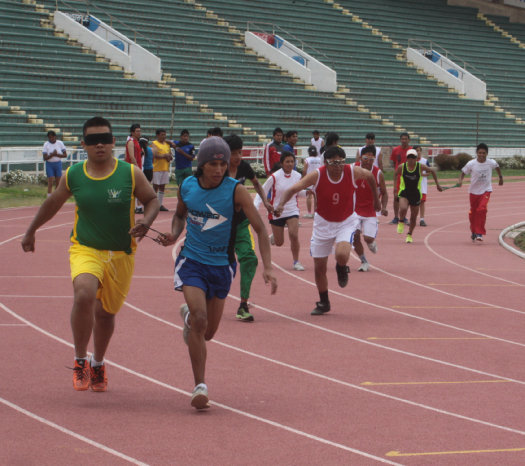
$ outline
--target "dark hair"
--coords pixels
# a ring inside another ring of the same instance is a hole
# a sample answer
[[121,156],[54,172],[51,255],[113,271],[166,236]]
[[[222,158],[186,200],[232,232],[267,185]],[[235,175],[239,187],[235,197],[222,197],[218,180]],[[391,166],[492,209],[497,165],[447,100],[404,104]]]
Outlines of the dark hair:
[[183,129],[180,134],[180,136],[184,136],[182,135],[188,134],[189,136],[189,131],[187,129]]
[[280,163],[282,164],[287,157],[293,157],[293,158],[295,162],[295,158],[296,160],[295,154],[289,151],[282,151],[280,158]]
[[283,130],[279,127],[276,127],[273,131],[273,136],[274,136],[278,133],[279,133],[283,134]]
[[87,129],[91,127],[100,127],[105,126],[109,128],[110,132],[112,132],[112,128],[110,122],[104,118],[102,117],[96,116],[86,121],[83,126],[83,135],[85,135]]
[[337,146],[330,146],[332,147],[328,147],[324,153],[324,158],[325,160],[330,159],[337,156],[341,157],[346,160],[346,154],[344,150],[341,147]]
[[210,134],[212,136],[216,136],[223,137],[223,132],[221,128],[219,127],[213,127],[212,129],[211,127]]
[[367,154],[368,153],[372,153],[375,157],[376,153],[376,147],[373,145],[366,145],[361,151],[361,155]]
[[367,133],[365,137],[367,139],[375,139],[375,134],[371,132],[369,133]]
[[156,130],[156,134],[157,136],[161,133],[166,133],[166,130],[161,128],[160,128]]
[[136,123],[135,123],[130,126],[130,136],[136,129],[141,127],[140,124]]
[[315,130],[311,132],[313,133],[311,134],[319,134],[321,133],[317,130]]
[[230,135],[225,137],[224,139],[229,146],[230,147],[230,151],[238,150],[242,149],[243,145],[243,141],[241,137],[236,134],[232,134]]
[[409,140],[410,138],[410,137],[408,133],[406,132],[404,132],[400,134],[400,139],[404,136],[406,136]]
[[422,149],[420,145],[416,145],[411,148],[417,151],[417,149]]
[[293,136],[293,135],[297,135],[297,131],[295,130],[291,130],[286,133],[286,137],[287,139]]
[[481,149],[485,150],[488,154],[488,147],[485,143],[481,143],[479,144],[478,144],[476,148],[476,152]]
[[139,139],[139,143],[142,149],[145,151],[149,143],[149,139],[146,137],[142,137]]
[[47,133],[48,138],[50,136],[56,136],[56,132],[52,130],[49,130]]
[[333,132],[328,132],[326,135],[325,142],[325,146],[331,146],[338,142],[339,140],[339,136],[337,133]]

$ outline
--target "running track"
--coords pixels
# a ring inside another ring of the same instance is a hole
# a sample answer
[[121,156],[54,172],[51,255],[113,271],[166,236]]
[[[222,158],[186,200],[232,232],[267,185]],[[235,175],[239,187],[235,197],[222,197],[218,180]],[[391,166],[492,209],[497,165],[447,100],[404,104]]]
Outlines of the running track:
[[[307,271],[293,272],[288,240],[282,248],[271,247],[280,289],[271,297],[258,272],[252,294],[253,325],[235,321],[239,290],[238,278],[234,284],[216,340],[208,345],[207,380],[213,405],[207,412],[196,412],[188,403],[193,380],[178,313],[183,295],[172,290],[172,253],[147,239],[140,244],[132,290],[117,320],[117,327],[108,352],[109,392],[75,392],[71,385],[72,348],[69,316],[72,299],[67,252],[74,205],[68,204],[37,233],[36,253],[23,254],[19,241],[37,208],[4,209],[0,211],[0,251],[2,259],[0,297],[0,350],[3,356],[0,383],[0,464],[182,464],[189,465],[346,464],[434,464],[525,465],[525,278],[523,260],[500,248],[496,237],[504,227],[523,220],[523,181],[496,187],[489,206],[486,242],[472,245],[468,229],[468,195],[466,187],[439,193],[431,185],[426,217],[429,228],[416,228],[411,246],[382,218],[378,240],[378,255],[366,254],[373,267],[368,273],[357,273],[358,260],[352,257],[349,286],[338,289],[332,259],[328,262],[332,311],[324,316],[309,316],[318,297],[313,280],[313,262],[308,253],[311,219],[301,219],[301,260]],[[154,228],[168,230],[172,213],[160,213]],[[167,199],[170,210],[176,199]]]

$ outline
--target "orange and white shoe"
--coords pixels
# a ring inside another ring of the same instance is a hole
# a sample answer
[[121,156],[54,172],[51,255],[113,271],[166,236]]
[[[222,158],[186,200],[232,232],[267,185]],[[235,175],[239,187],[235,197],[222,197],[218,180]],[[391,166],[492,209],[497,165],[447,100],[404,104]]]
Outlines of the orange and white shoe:
[[105,364],[94,367],[90,367],[90,380],[89,385],[92,391],[97,392],[103,392],[107,391],[108,380],[106,375]]
[[81,359],[75,359],[73,371],[73,386],[75,390],[80,391],[86,391],[89,387],[90,374],[89,371],[89,364],[87,360]]

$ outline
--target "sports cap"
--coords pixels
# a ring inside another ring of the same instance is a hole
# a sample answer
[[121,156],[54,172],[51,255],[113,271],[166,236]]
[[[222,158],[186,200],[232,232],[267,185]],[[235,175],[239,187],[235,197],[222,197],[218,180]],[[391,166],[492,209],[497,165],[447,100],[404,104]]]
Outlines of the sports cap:
[[197,156],[197,163],[198,167],[202,167],[207,162],[215,160],[222,160],[229,164],[231,152],[227,143],[221,137],[215,136],[211,136],[203,141],[199,148]]
[[417,151],[414,149],[409,149],[406,154],[407,158],[410,157],[412,157],[417,158],[418,156]]

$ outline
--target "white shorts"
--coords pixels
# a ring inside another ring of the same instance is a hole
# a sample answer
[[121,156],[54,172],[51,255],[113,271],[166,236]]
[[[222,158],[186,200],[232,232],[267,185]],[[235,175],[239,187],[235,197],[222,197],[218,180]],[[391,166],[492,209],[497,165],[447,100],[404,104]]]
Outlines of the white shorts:
[[376,238],[378,230],[378,221],[377,217],[366,217],[358,216],[358,225],[357,229],[361,231],[362,235],[373,238]]
[[320,258],[328,257],[331,253],[333,249],[334,243],[344,242],[352,243],[355,230],[359,227],[358,215],[354,212],[351,216],[341,222],[329,222],[316,213],[314,217],[314,222],[310,248],[311,257]]
[[164,185],[169,184],[169,171],[154,171],[153,174],[152,183],[155,185]]

